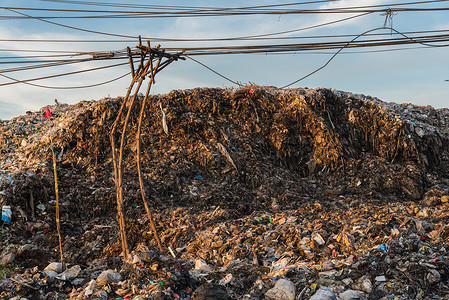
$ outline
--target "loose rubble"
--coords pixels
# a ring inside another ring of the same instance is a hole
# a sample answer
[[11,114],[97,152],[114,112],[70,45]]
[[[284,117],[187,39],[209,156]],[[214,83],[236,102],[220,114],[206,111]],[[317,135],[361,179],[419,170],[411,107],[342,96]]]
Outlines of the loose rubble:
[[[130,130],[126,132],[124,190],[126,223],[131,255],[123,258],[117,224],[109,131],[123,99],[107,99],[81,102],[75,105],[58,104],[49,107],[54,118],[44,119],[45,108],[7,121],[0,121],[0,198],[2,209],[0,267],[0,298],[5,299],[390,299],[449,299],[449,265],[447,248],[449,244],[449,110],[405,104],[387,103],[373,97],[323,89],[301,89],[283,90],[267,87],[250,86],[238,89],[199,89],[173,91],[165,95],[152,96],[142,128],[142,171],[155,223],[165,250],[160,254],[140,197],[135,160],[135,135],[138,112],[131,114]],[[64,264],[59,263],[59,245],[56,230],[51,141],[57,156]]]

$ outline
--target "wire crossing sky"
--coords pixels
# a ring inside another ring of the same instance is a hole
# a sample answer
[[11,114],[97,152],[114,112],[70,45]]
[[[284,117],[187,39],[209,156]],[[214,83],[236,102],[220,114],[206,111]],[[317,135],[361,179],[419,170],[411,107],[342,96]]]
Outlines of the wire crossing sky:
[[28,0],[5,0],[0,7],[0,118],[7,119],[52,103],[55,98],[61,103],[75,103],[80,101],[124,95],[131,79],[126,48],[130,47],[137,54],[138,37],[171,52],[185,51],[189,59],[176,62],[159,74],[153,92],[164,93],[174,89],[202,87],[232,87],[250,82],[255,84],[281,87],[324,87],[376,96],[385,101],[403,102],[438,107],[448,107],[449,99],[449,55],[449,0],[413,1],[359,0],[325,0],[296,2],[252,1],[143,1],[136,3],[128,1]]

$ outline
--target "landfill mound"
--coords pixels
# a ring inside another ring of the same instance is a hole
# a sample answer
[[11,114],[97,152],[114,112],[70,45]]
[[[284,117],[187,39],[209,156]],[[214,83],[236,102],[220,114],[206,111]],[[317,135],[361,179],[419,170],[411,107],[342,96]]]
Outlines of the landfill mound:
[[[449,296],[447,252],[449,233],[447,222],[448,210],[449,110],[405,104],[385,103],[373,97],[325,89],[299,89],[281,90],[269,87],[250,86],[237,89],[210,89],[176,90],[164,95],[151,96],[142,123],[142,171],[145,188],[166,253],[159,253],[140,196],[136,167],[136,136],[140,101],[136,101],[125,136],[124,161],[124,204],[131,259],[124,259],[121,252],[116,216],[111,147],[109,134],[123,99],[103,99],[99,101],[84,101],[74,105],[58,104],[50,106],[53,118],[44,118],[44,109],[0,123],[0,197],[3,207],[11,206],[12,220],[2,227],[2,261],[0,265],[0,296],[5,298],[18,296],[43,299],[136,297],[160,299],[208,299],[207,294],[222,295],[223,299],[289,299],[291,293],[298,299],[337,299],[377,299],[394,296],[398,299],[422,299],[426,296]],[[51,144],[57,156],[63,249],[68,269],[64,272],[56,263],[59,252],[55,218],[55,196]],[[163,113],[169,130],[163,129]],[[327,294],[331,298],[317,298]]]

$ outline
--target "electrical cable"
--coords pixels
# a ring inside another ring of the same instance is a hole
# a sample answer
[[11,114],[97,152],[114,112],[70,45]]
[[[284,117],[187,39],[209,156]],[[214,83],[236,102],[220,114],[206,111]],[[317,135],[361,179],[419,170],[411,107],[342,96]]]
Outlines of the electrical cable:
[[191,57],[188,55],[184,54],[182,55],[189,59],[195,62],[209,70],[219,76],[229,81],[230,82],[239,86],[243,86],[241,84],[236,81],[234,81],[225,76],[214,70],[206,65]]
[[[306,13],[312,12],[319,13],[326,13],[326,12],[358,9],[367,8],[387,7],[392,7],[410,5],[415,5],[446,2],[449,0],[431,0],[429,1],[424,1],[406,2],[385,4],[369,5],[346,7],[321,8],[318,10],[299,10],[295,9],[291,10],[260,10],[262,8],[286,6],[286,4],[269,5],[246,7],[211,7],[207,8],[189,7],[191,8],[184,7],[182,13],[170,11],[154,12],[156,11],[136,11],[92,10],[70,9],[35,8],[9,7],[0,7],[1,8],[5,8],[25,10],[46,11],[71,12],[108,13],[118,13],[141,14],[180,14],[209,15],[213,14],[232,15],[236,13],[239,14],[252,14],[256,13],[271,14]],[[320,2],[311,1],[307,3],[297,3],[295,5],[318,3]],[[161,9],[164,7],[155,5],[150,8],[157,9]],[[290,6],[295,4],[289,4]],[[169,8],[171,7],[167,6],[165,7]]]
[[62,24],[46,20],[38,17],[34,17],[30,15],[26,14],[10,9],[5,9],[24,16],[25,16],[29,18],[38,20],[54,25],[66,28],[85,32],[103,35],[118,37],[131,38],[135,38],[135,39],[139,38],[137,36],[133,36],[117,34],[101,32],[93,30],[84,29],[72,26]]
[[[359,35],[349,42],[335,53],[325,64],[312,72],[296,80],[289,84],[282,86],[281,89],[284,89],[301,81],[307,78],[316,73],[324,68],[342,51],[354,41],[360,37],[368,33],[379,30],[386,29],[394,31],[399,34],[411,40],[411,41],[415,41],[413,39],[408,37],[402,33],[391,27],[381,27],[373,29],[365,31],[365,32]],[[428,45],[425,43],[418,42],[418,43],[426,46],[435,47],[435,45]]]
[[[390,30],[395,32],[403,36],[411,41],[411,42],[420,44],[426,47],[445,47],[449,46],[449,44],[445,45],[435,45],[429,44],[419,41],[414,38],[409,37],[403,33],[393,28],[383,26],[385,27],[380,27],[366,31],[358,35],[348,42],[335,53],[333,54],[331,58],[327,60],[325,64],[304,76],[296,80],[289,84],[282,86],[281,89],[284,89],[293,85],[300,81],[301,81],[311,76],[324,68],[338,55],[346,48],[359,38],[372,32],[380,30]],[[182,55],[197,63],[219,76],[230,82],[239,86],[243,86],[236,81],[235,81],[227,77],[195,59],[186,54]]]
[[[145,13],[102,15],[52,16],[34,16],[32,17],[41,20],[60,19],[124,19],[129,18],[133,19],[144,18],[175,18],[198,17],[236,16],[255,15],[284,15],[313,14],[337,14],[370,13],[381,13],[387,10],[383,8],[379,9],[364,9],[355,7],[353,8],[325,10],[327,9],[312,10],[306,10],[284,11],[280,12],[276,11],[266,12],[243,12],[221,13],[193,14],[165,13]],[[431,8],[397,8],[393,10],[389,9],[391,11],[396,12],[426,12],[445,11],[449,11],[449,7],[435,7]],[[11,16],[0,16],[0,19],[8,20],[15,19],[28,19],[28,16]],[[5,8],[4,9],[13,11],[13,9]]]
[[[161,38],[141,37],[148,40],[167,41],[221,41],[241,39],[243,40],[249,38],[262,37],[285,34],[307,30],[308,30],[335,24],[367,15],[372,13],[369,12],[361,14],[340,19],[332,21],[306,27],[283,31],[278,32],[261,34],[244,36],[227,38],[211,39],[197,39],[193,40],[185,39],[175,39]],[[10,10],[16,13],[27,17],[33,19],[48,23],[54,25],[79,31],[109,36],[137,39],[139,37],[110,33],[97,31],[80,28],[46,20],[12,10]]]
[[[136,40],[108,40],[86,39],[18,39],[0,39],[0,42],[24,42],[28,43],[32,42],[45,43],[132,43]],[[323,35],[301,36],[273,37],[263,37],[245,38],[245,40],[280,40],[285,39],[289,40],[294,39],[321,39],[353,37],[357,35],[351,34],[340,34],[338,35]],[[440,30],[432,30],[414,31],[404,32],[404,34],[417,34],[432,33],[449,32],[449,29],[442,29]],[[182,42],[186,41],[191,42],[214,41],[214,40],[221,41],[221,39],[215,39],[170,39],[170,41],[175,41]],[[390,33],[376,33],[372,34],[368,34],[365,36],[387,36],[392,34]],[[56,55],[52,56],[28,56],[31,57],[52,57],[73,56],[71,55]],[[231,40],[239,40],[239,38],[228,38]],[[154,41],[160,41],[158,40],[153,40]]]
[[118,80],[132,73],[130,72],[110,80],[94,84],[81,86],[63,87],[49,86],[36,84],[25,81],[19,80],[9,76],[0,73],[0,76],[4,77],[11,80],[15,83],[20,83],[28,85],[42,88],[53,89],[77,89],[94,87],[104,85]]
[[[162,8],[183,9],[216,9],[216,7],[206,7],[198,6],[192,7],[184,6],[152,5],[141,5],[143,4],[135,5],[125,4],[119,3],[103,2],[81,1],[59,0],[40,0],[43,2],[50,2],[72,4],[84,5],[101,6],[119,7],[138,8],[151,8],[158,9]],[[263,8],[276,7],[287,6],[312,4],[325,3],[335,2],[340,0],[319,0],[315,1],[311,1],[290,3],[268,5],[254,6],[244,7],[240,7],[241,10],[246,8],[250,9],[257,8]],[[233,9],[238,9],[236,8],[230,8]]]
[[[122,63],[118,64],[105,66],[88,69],[76,71],[69,72],[60,74],[45,76],[41,77],[22,80],[20,82],[21,83],[46,79],[47,79],[71,75],[82,73],[110,68],[125,65],[129,63],[127,61],[126,63]],[[4,83],[0,84],[0,86],[5,86],[15,84],[19,82],[9,82],[11,83]],[[2,75],[1,72],[0,75]]]

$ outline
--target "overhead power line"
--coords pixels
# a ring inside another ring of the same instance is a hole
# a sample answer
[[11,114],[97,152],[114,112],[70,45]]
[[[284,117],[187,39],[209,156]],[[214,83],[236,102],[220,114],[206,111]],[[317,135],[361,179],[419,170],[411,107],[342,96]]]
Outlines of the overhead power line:
[[[378,27],[380,28],[371,29],[360,34],[355,37],[344,45],[327,60],[323,65],[311,72],[288,84],[281,87],[281,89],[287,88],[309,77],[323,69],[328,66],[331,61],[345,49],[349,47],[358,39],[373,32],[381,30],[388,30],[393,31],[398,34],[409,40],[411,43],[415,43],[423,45],[427,47],[448,47],[449,44],[441,45],[435,45],[426,43],[416,39],[416,37],[410,37],[399,31],[393,28],[389,27]],[[188,58],[206,68],[221,77],[232,83],[240,86],[241,84],[227,77],[216,71],[210,67],[194,59],[188,55],[184,55]],[[449,41],[449,37],[447,40]]]
[[[114,7],[140,8],[167,9],[167,8],[181,10],[194,9],[217,9],[217,7],[193,6],[186,6],[164,5],[152,5],[120,3],[87,1],[65,0],[40,0],[43,2],[49,2],[71,4],[82,5]],[[220,8],[223,9],[244,9],[265,8],[276,7],[291,6],[306,5],[324,3],[329,3],[338,1],[340,0],[319,0],[315,1],[309,1],[289,3],[276,4],[268,5],[250,6],[229,8]]]
[[26,81],[20,80],[0,73],[0,77],[1,76],[13,81],[13,85],[15,83],[20,83],[36,87],[44,88],[49,89],[78,89],[95,87],[111,83],[127,76],[131,74],[131,72],[129,72],[117,77],[110,80],[88,85],[74,86],[53,86],[43,85],[27,82],[31,80]]
[[[296,8],[292,9],[267,9],[247,7],[235,8],[211,8],[205,9],[167,10],[161,10],[161,8],[150,10],[125,11],[121,10],[97,10],[75,9],[23,7],[0,6],[0,8],[12,11],[29,11],[71,13],[76,15],[33,16],[36,18],[43,19],[97,18],[138,18],[183,17],[222,16],[255,15],[263,14],[268,15],[313,14],[328,14],[367,13],[383,12],[387,9],[390,10],[393,6],[395,12],[438,11],[442,11],[449,10],[447,7],[403,7],[410,6],[446,2],[449,0],[433,0],[429,1],[405,2],[385,4],[352,6],[350,7],[340,7],[309,9],[300,9]],[[28,18],[23,14],[22,16],[0,16],[0,18]],[[91,15],[94,13],[98,15]]]
[[[76,71],[68,72],[59,74],[51,75],[40,77],[22,80],[13,82],[5,83],[0,84],[0,86],[5,86],[20,83],[22,83],[47,79],[59,77],[71,75],[88,72],[106,69],[124,65],[128,64],[127,61],[126,63],[122,63],[111,65],[104,66],[93,68]],[[4,78],[6,76],[0,73]]]
[[[352,14],[347,17],[311,26],[275,32],[243,36],[215,38],[142,38],[154,41],[187,42],[251,41],[270,40],[278,40],[271,43],[255,43],[243,45],[238,44],[221,46],[209,45],[190,47],[166,47],[163,51],[186,51],[184,56],[197,63],[236,85],[241,85],[236,81],[232,80],[195,59],[193,56],[239,54],[282,54],[309,51],[337,50],[323,66],[283,87],[288,87],[314,74],[324,68],[338,55],[345,49],[355,48],[360,49],[370,47],[383,47],[381,51],[393,51],[392,46],[399,46],[422,45],[428,47],[449,47],[449,30],[433,30],[402,33],[390,27],[385,26],[369,30],[359,35],[334,35],[312,36],[281,36],[289,34],[326,26],[365,16],[377,12],[414,11],[440,11],[449,10],[445,7],[412,7],[410,6],[449,1],[449,0],[434,0],[430,1],[391,3],[387,6],[395,9],[388,8],[384,5],[372,5],[315,9],[299,9],[293,5],[305,5],[305,2],[239,7],[201,7],[185,6],[147,7],[148,11],[98,10],[70,9],[55,9],[12,7],[0,7],[15,14],[15,17],[36,20],[49,24],[73,30],[112,37],[117,39],[95,40],[98,43],[127,43],[138,40],[136,36],[91,30],[50,21],[51,18],[76,18],[161,17],[251,15],[264,14]],[[20,83],[49,88],[59,88],[41,85],[30,82],[121,66],[129,63],[128,62],[22,80],[7,76],[1,73],[35,70],[43,68],[60,67],[70,64],[95,60],[95,52],[77,52],[50,50],[9,50],[0,49],[0,51],[18,51],[27,53],[44,53],[40,55],[25,55],[20,58],[0,58],[0,64],[28,64],[25,66],[0,69],[0,75],[13,81],[0,84],[2,86]],[[48,39],[5,39],[0,41],[8,42],[73,43],[95,42],[93,40],[83,39],[76,40],[68,39],[64,40]],[[32,16],[22,11],[70,13],[70,15]],[[46,0],[50,2],[93,5],[98,3],[100,7],[102,2]],[[118,56],[101,56],[103,60],[122,59],[128,59],[126,51],[121,50]],[[135,57],[140,57],[141,51],[138,47],[128,54]],[[117,80],[127,75],[123,75],[113,80],[84,87],[96,86]],[[390,36],[384,37],[388,33],[377,33],[382,29],[390,29]],[[308,1],[307,5],[334,1]],[[286,42],[294,39],[299,40],[310,39],[305,42]],[[93,57],[79,58],[84,55],[90,55]],[[97,15],[75,15],[92,13]],[[58,87],[62,89],[78,87]],[[66,58],[57,60],[57,56]]]
[[[234,37],[205,39],[172,39],[168,38],[146,37],[141,37],[144,39],[156,41],[221,41],[242,39],[242,40],[254,38],[263,37],[286,34],[302,31],[314,29],[326,26],[335,24],[349,20],[365,16],[372,13],[364,13],[356,15],[336,20],[314,25],[283,31],[268,33]],[[105,32],[93,30],[85,29],[79,27],[71,26],[43,19],[9,9],[7,9],[28,18],[37,20],[54,25],[78,31],[108,36],[124,38],[131,38],[135,40],[139,37],[133,36]]]

